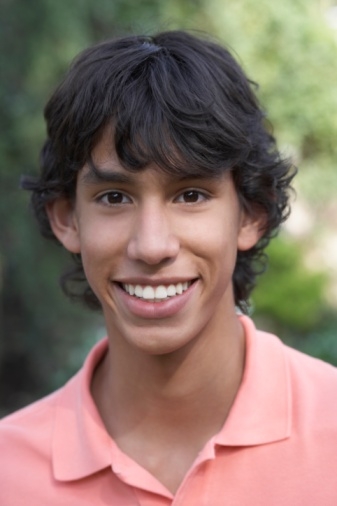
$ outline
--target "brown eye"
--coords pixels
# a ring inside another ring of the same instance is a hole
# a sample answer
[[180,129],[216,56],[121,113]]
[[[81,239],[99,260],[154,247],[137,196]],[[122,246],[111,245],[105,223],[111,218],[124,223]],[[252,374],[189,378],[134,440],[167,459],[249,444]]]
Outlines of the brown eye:
[[131,201],[129,197],[123,193],[118,191],[111,191],[104,194],[99,197],[99,201],[106,205],[116,205],[121,204],[130,203]]
[[106,195],[106,201],[110,204],[118,204],[123,202],[123,195],[119,192],[111,192]]
[[208,198],[207,194],[197,190],[187,190],[180,194],[177,199],[177,202],[190,204],[199,203],[208,199]]
[[200,196],[199,192],[190,190],[192,191],[190,191],[184,192],[183,197],[184,201],[188,203],[194,203],[198,201]]

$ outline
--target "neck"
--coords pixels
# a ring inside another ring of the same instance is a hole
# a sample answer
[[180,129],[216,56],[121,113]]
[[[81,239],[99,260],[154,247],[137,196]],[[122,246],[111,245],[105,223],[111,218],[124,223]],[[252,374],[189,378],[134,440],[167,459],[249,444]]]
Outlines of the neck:
[[227,417],[239,387],[243,372],[245,351],[243,330],[236,316],[227,322],[221,333],[215,332],[216,328],[208,329],[186,346],[174,352],[161,355],[153,355],[141,353],[137,349],[126,346],[126,353],[122,352],[116,337],[110,340],[110,351],[97,369],[93,379],[92,392],[98,408],[107,429],[121,450],[153,475],[174,494],[197,456],[210,438],[220,431]]
[[209,334],[212,338],[201,336],[187,346],[172,353],[161,355],[149,355],[130,348],[124,353],[117,349],[113,338],[110,342],[110,350],[96,372],[92,386],[93,395],[108,431],[115,439],[122,429],[147,424],[150,431],[154,426],[162,432],[168,429],[171,434],[173,426],[183,436],[182,428],[194,426],[196,433],[204,431],[208,438],[220,430],[227,416],[240,384],[244,365],[244,339],[242,327],[236,316],[221,334]]

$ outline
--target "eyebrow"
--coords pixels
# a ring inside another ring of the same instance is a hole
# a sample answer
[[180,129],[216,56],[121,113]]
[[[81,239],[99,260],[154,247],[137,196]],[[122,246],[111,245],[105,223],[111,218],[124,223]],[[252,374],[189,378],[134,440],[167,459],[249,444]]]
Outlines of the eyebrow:
[[92,161],[88,161],[88,171],[84,173],[81,177],[82,183],[85,185],[98,185],[104,183],[129,183],[135,180],[134,175],[118,172],[113,170],[103,170],[95,165]]
[[209,181],[213,180],[215,181],[220,179],[224,176],[225,172],[222,173],[220,172],[216,174],[212,174],[192,173],[182,174],[181,176],[177,177],[177,180],[182,182],[190,180],[196,180],[205,181],[209,180]]
[[[81,176],[82,183],[85,185],[98,185],[104,183],[119,183],[130,184],[135,182],[136,180],[135,174],[116,171],[112,168],[107,170],[100,168],[91,161],[90,159],[87,164],[89,170]],[[200,181],[211,180],[215,181],[221,179],[227,171],[226,172],[214,174],[189,173],[174,177],[177,182],[182,182],[191,180]]]

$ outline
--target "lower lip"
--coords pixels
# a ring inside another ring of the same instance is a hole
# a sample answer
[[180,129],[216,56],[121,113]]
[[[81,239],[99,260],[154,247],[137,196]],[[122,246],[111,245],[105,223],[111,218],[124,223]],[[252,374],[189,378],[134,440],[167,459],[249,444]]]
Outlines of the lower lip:
[[172,317],[181,311],[193,295],[196,289],[198,282],[196,281],[185,291],[181,294],[158,302],[148,301],[130,295],[117,284],[114,284],[115,289],[118,290],[118,295],[123,304],[129,312],[138,317],[149,319],[159,319]]

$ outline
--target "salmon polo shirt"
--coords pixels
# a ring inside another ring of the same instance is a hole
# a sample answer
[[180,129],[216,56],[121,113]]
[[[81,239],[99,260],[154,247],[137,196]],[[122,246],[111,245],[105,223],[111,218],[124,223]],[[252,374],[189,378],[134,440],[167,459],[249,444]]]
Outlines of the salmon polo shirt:
[[316,359],[311,358],[287,347],[273,335],[257,331],[249,317],[242,316],[241,320],[245,330],[246,340],[246,363],[242,382],[228,417],[221,431],[209,440],[196,459],[174,496],[154,477],[119,449],[105,429],[90,393],[90,383],[94,368],[107,349],[107,341],[103,340],[94,347],[81,370],[60,390],[22,410],[3,419],[0,423],[0,506],[101,506],[105,505],[126,506],[337,506],[337,369]]

